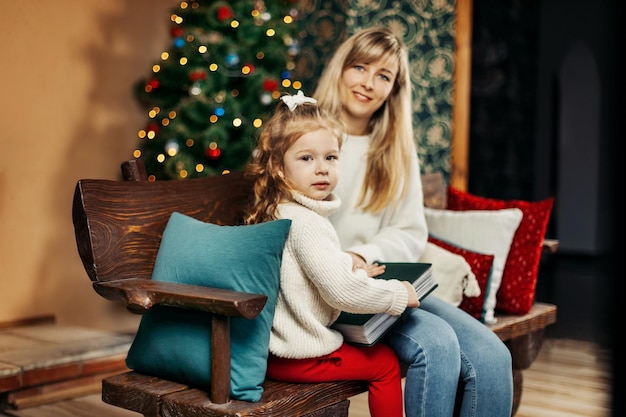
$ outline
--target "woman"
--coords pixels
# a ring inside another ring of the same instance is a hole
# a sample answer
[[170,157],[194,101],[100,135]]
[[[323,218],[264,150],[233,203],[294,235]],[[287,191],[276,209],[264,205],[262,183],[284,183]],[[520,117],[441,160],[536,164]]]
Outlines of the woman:
[[[342,200],[342,207],[329,218],[338,232],[343,249],[351,255],[355,268],[366,268],[374,261],[418,261],[426,245],[428,234],[423,207],[423,197],[416,150],[413,140],[411,103],[411,89],[407,51],[401,40],[386,28],[374,27],[356,33],[340,45],[324,71],[314,95],[320,105],[338,117],[346,127],[340,161],[341,180],[334,193]],[[462,417],[492,416],[507,417],[511,414],[513,390],[510,352],[492,331],[458,308],[432,296],[424,299],[418,309],[414,309],[385,336],[384,342],[393,348],[401,361],[409,365],[405,389],[405,411],[407,417],[428,416],[452,416],[455,409],[455,400],[459,388],[456,407]]]

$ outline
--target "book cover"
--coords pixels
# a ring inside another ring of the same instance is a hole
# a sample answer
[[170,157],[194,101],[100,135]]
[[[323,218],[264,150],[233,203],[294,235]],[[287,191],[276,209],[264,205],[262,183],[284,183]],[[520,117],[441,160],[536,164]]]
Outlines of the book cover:
[[[333,324],[333,328],[341,332],[347,342],[365,345],[372,345],[402,316],[393,316],[387,313],[367,314],[358,314],[342,312],[336,322]],[[432,273],[432,264],[428,263],[410,262],[387,262],[385,273],[375,278],[382,279],[397,279],[412,282],[417,294],[419,300],[421,301],[437,287],[437,284]]]

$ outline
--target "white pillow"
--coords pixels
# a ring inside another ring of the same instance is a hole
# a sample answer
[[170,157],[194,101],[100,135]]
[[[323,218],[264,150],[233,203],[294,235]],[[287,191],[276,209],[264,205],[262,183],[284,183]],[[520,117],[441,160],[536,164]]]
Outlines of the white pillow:
[[461,304],[464,295],[470,297],[475,297],[480,295],[480,288],[476,277],[467,261],[460,255],[455,254],[428,241],[419,262],[432,263],[433,274],[438,286],[431,295],[439,298],[457,307]]
[[497,210],[475,210],[457,211],[425,208],[425,216],[429,231],[432,236],[469,250],[494,255],[492,274],[485,296],[484,314],[484,323],[496,323],[494,311],[496,304],[496,295],[501,283],[503,271],[514,235],[523,217],[522,211],[517,208],[512,208]]

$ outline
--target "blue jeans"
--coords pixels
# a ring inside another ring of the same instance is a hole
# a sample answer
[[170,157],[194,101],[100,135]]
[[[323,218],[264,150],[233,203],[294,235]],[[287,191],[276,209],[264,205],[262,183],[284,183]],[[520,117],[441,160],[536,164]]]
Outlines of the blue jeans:
[[432,295],[423,300],[419,308],[410,310],[385,336],[385,343],[392,347],[402,363],[408,364],[405,391],[405,412],[407,417],[446,417],[453,416],[457,387],[461,388],[462,398],[457,399],[460,403],[460,417],[511,417],[513,395],[512,362],[510,353],[502,341],[486,326],[465,312]]

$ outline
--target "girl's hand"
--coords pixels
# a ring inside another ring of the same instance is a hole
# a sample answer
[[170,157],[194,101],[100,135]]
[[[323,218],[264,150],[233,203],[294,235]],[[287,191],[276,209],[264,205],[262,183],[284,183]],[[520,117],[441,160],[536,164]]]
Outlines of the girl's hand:
[[367,270],[367,265],[365,260],[359,255],[355,253],[351,252],[346,252],[351,255],[353,264],[352,270],[355,271],[360,268],[361,269]]
[[409,296],[407,306],[412,308],[416,308],[420,306],[420,303],[415,290],[411,284],[407,281],[403,281],[403,283],[407,289],[408,295]]

